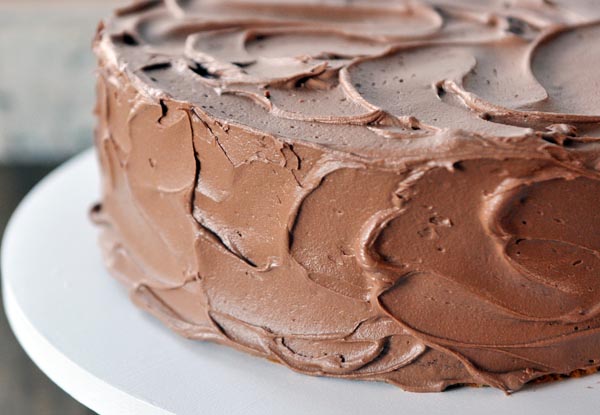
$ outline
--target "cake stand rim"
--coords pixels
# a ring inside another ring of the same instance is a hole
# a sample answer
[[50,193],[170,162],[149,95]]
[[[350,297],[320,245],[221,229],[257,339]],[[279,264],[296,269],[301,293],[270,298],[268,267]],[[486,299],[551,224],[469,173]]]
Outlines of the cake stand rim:
[[19,231],[21,218],[35,199],[41,188],[50,186],[64,174],[78,164],[87,163],[94,155],[94,148],[89,148],[55,168],[34,186],[21,201],[9,219],[2,239],[0,252],[2,275],[1,280],[4,309],[9,325],[19,344],[34,363],[49,379],[69,395],[88,408],[100,414],[133,413],[141,413],[155,415],[172,415],[173,413],[150,404],[116,388],[77,364],[49,342],[47,338],[35,328],[20,305],[13,290],[10,276],[13,272],[5,259],[12,255],[14,234]]
[[[83,367],[73,358],[56,346],[34,324],[22,306],[11,282],[18,275],[17,266],[11,257],[18,246],[17,241],[22,225],[37,207],[44,193],[75,174],[76,170],[91,169],[90,163],[96,164],[94,149],[89,149],[60,166],[39,182],[23,200],[13,214],[7,226],[0,250],[4,304],[9,323],[19,342],[36,365],[56,384],[84,405],[101,414],[125,413],[164,414],[173,414],[173,408],[166,409],[152,402],[147,395],[137,396],[114,385]],[[416,394],[403,392],[392,387],[388,390],[377,389],[376,393],[379,397],[388,396],[392,402],[373,402],[381,415],[395,413],[402,409],[413,413],[442,414],[460,413],[465,415],[479,413],[482,409],[491,410],[490,414],[502,414],[533,403],[528,409],[529,415],[546,414],[551,409],[555,410],[562,406],[574,411],[573,401],[583,406],[579,410],[591,409],[600,403],[600,394],[585,389],[600,388],[599,375],[591,375],[585,378],[581,378],[520,392],[508,398],[499,392],[488,388],[480,389],[463,388],[449,392],[433,394]],[[275,401],[288,399],[301,407],[291,408],[289,413],[299,413],[326,401],[325,412],[329,412],[327,406],[337,409],[334,413],[348,413],[351,403],[339,406],[340,402],[323,400],[323,396],[318,397],[312,403],[307,399],[305,404],[296,394],[292,399],[288,397],[274,397]],[[306,386],[314,378],[296,374],[282,367],[277,373],[290,373],[291,383],[302,392],[327,387],[330,383]],[[333,382],[333,390],[351,389],[369,395],[373,389],[374,384],[354,385],[360,382],[326,379]],[[247,401],[248,413],[263,413],[268,405]],[[254,357],[247,357],[250,366],[264,360]],[[219,411],[227,408],[205,407],[213,413],[229,413]],[[265,361],[258,369],[277,366]],[[214,345],[215,350],[225,350],[224,346]],[[351,399],[370,400],[359,396]],[[132,314],[135,309],[130,303]],[[193,409],[189,409],[189,413],[195,413]]]

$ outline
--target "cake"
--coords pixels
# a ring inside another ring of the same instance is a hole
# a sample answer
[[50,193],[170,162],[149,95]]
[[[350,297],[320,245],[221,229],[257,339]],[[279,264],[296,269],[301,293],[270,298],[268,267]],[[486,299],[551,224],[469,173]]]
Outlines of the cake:
[[410,391],[441,391],[453,385],[488,385],[512,393],[532,381],[594,371],[600,364],[600,47],[600,8],[591,1],[326,1],[157,1],[139,1],[119,9],[99,27],[94,46],[98,61],[96,146],[102,175],[102,201],[91,210],[101,232],[100,243],[109,271],[127,287],[135,303],[184,337],[215,342],[275,361],[303,374],[388,382]]

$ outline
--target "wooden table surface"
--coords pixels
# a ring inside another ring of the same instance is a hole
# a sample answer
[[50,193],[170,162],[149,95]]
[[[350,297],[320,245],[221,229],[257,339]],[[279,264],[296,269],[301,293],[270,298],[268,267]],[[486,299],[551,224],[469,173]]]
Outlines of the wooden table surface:
[[[93,414],[93,412],[85,408],[50,381],[32,362],[20,347],[11,331],[2,307],[0,311],[0,414],[15,415],[70,415]],[[29,189],[51,170],[54,166],[0,166],[0,235],[3,234],[7,221],[20,200],[25,196]],[[0,307],[3,300],[0,295]]]

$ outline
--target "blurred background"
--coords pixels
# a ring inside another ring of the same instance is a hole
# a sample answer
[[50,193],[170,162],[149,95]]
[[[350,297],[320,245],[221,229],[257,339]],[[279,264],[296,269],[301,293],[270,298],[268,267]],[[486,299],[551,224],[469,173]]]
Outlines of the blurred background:
[[[0,235],[2,235],[11,213],[22,198],[35,183],[64,160],[92,145],[94,93],[94,58],[89,48],[99,19],[109,15],[111,9],[121,2],[110,0],[0,0]],[[38,370],[21,349],[10,330],[2,308],[0,315],[0,414],[13,415],[59,414],[63,415],[91,413],[58,388]]]

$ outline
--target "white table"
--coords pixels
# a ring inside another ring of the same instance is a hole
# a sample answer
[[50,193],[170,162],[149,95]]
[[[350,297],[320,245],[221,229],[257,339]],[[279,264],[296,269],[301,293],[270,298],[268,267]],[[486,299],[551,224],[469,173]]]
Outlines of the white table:
[[89,151],[67,163],[39,184],[20,206],[9,224],[2,248],[3,287],[7,314],[17,338],[35,363],[55,382],[73,397],[100,414],[324,414],[504,414],[597,413],[600,403],[600,374],[527,389],[509,397],[496,390],[464,388],[440,394],[414,394],[383,384],[310,377],[297,374],[281,366],[213,344],[189,341],[177,336],[131,304],[125,291],[105,272],[96,243],[96,231],[88,219],[87,212],[98,196],[97,169],[93,153]]

